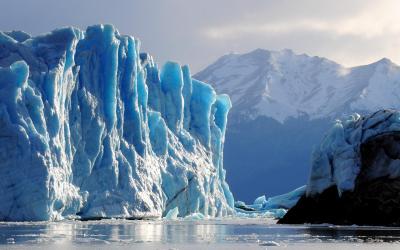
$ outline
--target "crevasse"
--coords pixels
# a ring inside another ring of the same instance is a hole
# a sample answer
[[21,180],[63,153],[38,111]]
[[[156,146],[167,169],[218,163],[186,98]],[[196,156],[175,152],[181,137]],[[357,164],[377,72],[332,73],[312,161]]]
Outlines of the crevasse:
[[152,57],[139,51],[139,41],[129,36],[120,35],[112,25],[98,25],[89,27],[84,31],[74,28],[62,28],[41,36],[31,37],[21,32],[0,33],[0,193],[0,220],[14,221],[37,220],[54,220],[71,217],[92,218],[118,217],[123,218],[137,218],[160,217],[175,209],[182,216],[198,213],[208,216],[225,216],[233,213],[233,197],[225,180],[225,171],[223,167],[223,147],[227,116],[231,104],[228,96],[216,94],[212,86],[191,78],[189,68],[173,62],[167,62],[160,72]]

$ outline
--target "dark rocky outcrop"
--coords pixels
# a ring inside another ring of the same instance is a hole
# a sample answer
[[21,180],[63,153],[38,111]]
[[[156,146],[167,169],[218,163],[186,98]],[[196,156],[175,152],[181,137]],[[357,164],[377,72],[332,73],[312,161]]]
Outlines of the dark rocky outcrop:
[[295,224],[308,223],[317,224],[326,223],[348,225],[356,224],[359,225],[369,225],[400,226],[400,177],[398,177],[398,171],[400,171],[400,132],[391,132],[378,135],[369,139],[360,145],[361,171],[357,177],[355,187],[353,191],[345,191],[340,196],[336,185],[326,188],[322,193],[308,196],[304,195],[298,202],[278,223],[285,224]]

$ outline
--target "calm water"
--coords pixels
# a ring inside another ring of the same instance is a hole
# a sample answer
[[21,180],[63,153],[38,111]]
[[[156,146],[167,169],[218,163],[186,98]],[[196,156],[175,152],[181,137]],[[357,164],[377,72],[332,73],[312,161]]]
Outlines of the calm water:
[[263,219],[234,219],[229,220],[195,221],[137,221],[115,220],[92,221],[88,222],[74,221],[43,223],[0,223],[0,249],[7,249],[146,249],[258,249],[322,249],[400,249],[400,228],[358,227],[339,227],[326,225],[318,226],[296,226],[276,225],[271,221]]

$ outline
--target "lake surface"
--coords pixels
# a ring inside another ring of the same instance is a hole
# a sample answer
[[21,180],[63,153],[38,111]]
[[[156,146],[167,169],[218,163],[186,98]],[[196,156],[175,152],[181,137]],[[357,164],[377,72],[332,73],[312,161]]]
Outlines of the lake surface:
[[263,219],[225,219],[223,220],[189,221],[174,221],[152,220],[133,221],[127,220],[75,221],[28,223],[0,223],[0,249],[115,249],[229,249],[322,249],[326,250],[333,249],[337,250],[344,249],[400,249],[400,228],[341,226],[319,225],[307,226],[275,225],[273,220]]

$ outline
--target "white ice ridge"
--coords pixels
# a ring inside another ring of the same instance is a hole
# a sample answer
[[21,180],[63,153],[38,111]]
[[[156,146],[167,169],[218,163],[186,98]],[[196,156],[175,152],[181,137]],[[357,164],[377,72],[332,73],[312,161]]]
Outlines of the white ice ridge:
[[[332,186],[336,185],[340,195],[343,191],[352,191],[355,186],[356,180],[360,173],[362,161],[361,146],[363,143],[378,136],[389,134],[395,134],[400,132],[400,111],[392,110],[381,110],[366,116],[362,116],[355,114],[344,120],[337,120],[335,124],[325,137],[319,147],[314,150],[313,154],[311,174],[307,187],[307,196],[311,196],[322,193],[326,189]],[[399,160],[384,159],[375,166],[381,166],[368,173],[370,178],[376,178],[388,176],[392,178],[400,177]],[[393,150],[399,150],[394,147]]]
[[77,216],[84,218],[114,217],[129,218],[162,217],[171,209],[178,209],[180,217],[197,213],[212,217],[233,214],[233,197],[225,180],[225,171],[223,167],[223,148],[227,114],[232,104],[227,95],[217,95],[211,86],[191,78],[189,68],[170,61],[160,71],[150,55],[139,52],[139,41],[130,36],[121,35],[112,25],[89,26],[85,32],[75,28],[62,28],[41,36],[32,37],[22,32],[0,32],[0,220],[15,221],[38,220],[54,220]]

